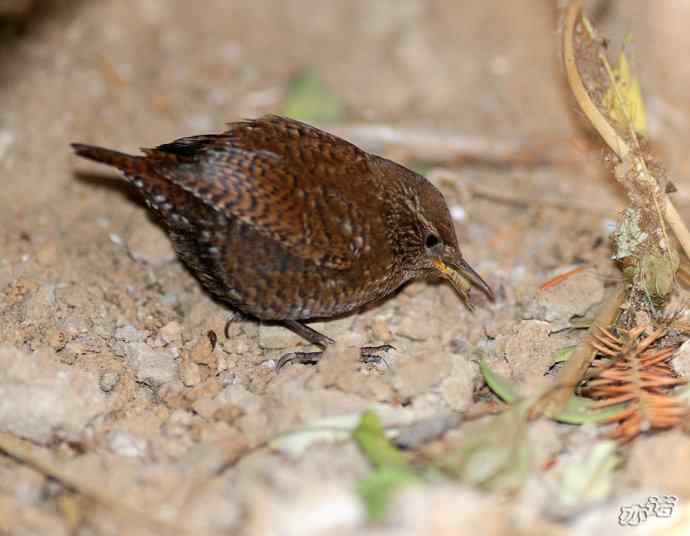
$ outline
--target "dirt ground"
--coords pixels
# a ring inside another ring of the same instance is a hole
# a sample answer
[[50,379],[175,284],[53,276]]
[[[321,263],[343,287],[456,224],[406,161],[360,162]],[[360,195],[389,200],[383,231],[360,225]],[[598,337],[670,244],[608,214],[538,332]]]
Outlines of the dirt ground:
[[[0,454],[0,534],[34,535],[169,534],[391,535],[396,534],[663,534],[669,521],[651,518],[637,528],[618,525],[619,508],[661,493],[680,497],[674,534],[690,534],[690,440],[681,430],[644,435],[618,451],[621,460],[608,489],[593,502],[564,503],[558,495],[563,461],[583,454],[607,429],[540,421],[529,424],[530,472],[520,490],[510,495],[489,493],[465,483],[441,480],[407,488],[395,497],[382,522],[369,522],[356,486],[372,469],[348,434],[314,440],[301,449],[276,437],[287,432],[349,420],[374,407],[388,426],[468,412],[480,401],[493,400],[478,369],[481,356],[528,394],[547,382],[555,351],[578,342],[583,332],[568,329],[573,317],[588,317],[621,272],[611,263],[608,237],[626,201],[601,164],[596,140],[587,143],[559,64],[557,2],[379,0],[321,1],[43,0],[26,13],[15,12],[0,27],[0,437],[36,458],[38,465]],[[293,365],[275,373],[276,359],[304,343],[286,329],[237,318],[224,330],[233,312],[209,298],[176,258],[163,231],[115,174],[72,157],[69,142],[81,141],[132,151],[187,135],[222,130],[225,122],[279,111],[296,72],[315,72],[344,106],[343,124],[378,124],[447,136],[470,136],[490,143],[523,142],[532,156],[567,155],[566,162],[482,164],[423,163],[411,148],[363,146],[422,169],[446,195],[466,257],[498,293],[495,305],[478,297],[472,315],[448,285],[414,281],[388,300],[359,313],[316,326],[341,344],[318,366]],[[593,4],[597,25],[615,41],[630,35],[649,107],[652,141],[679,189],[674,198],[686,221],[690,219],[689,80],[688,4],[631,0]],[[359,364],[353,346],[392,343],[387,366]],[[551,292],[538,291],[541,283],[577,264],[587,268]],[[462,437],[464,424],[447,434]]]

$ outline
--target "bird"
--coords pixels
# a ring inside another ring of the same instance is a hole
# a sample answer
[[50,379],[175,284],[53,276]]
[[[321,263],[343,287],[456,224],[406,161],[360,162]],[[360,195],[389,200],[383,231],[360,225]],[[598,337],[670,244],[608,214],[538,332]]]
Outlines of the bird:
[[[334,340],[306,325],[309,320],[339,317],[388,296],[411,279],[439,277],[449,281],[470,309],[469,289],[476,286],[493,302],[495,293],[463,257],[445,198],[425,177],[391,160],[369,153],[351,143],[308,124],[274,114],[258,118],[229,123],[224,133],[187,136],[152,148],[141,148],[142,155],[132,155],[97,146],[78,143],[71,144],[76,155],[117,168],[162,222],[178,256],[208,292],[240,314],[282,324],[322,350],[317,352],[293,352],[280,358],[277,369],[292,361],[315,363]],[[378,359],[379,354],[392,346],[362,347],[362,360]]]

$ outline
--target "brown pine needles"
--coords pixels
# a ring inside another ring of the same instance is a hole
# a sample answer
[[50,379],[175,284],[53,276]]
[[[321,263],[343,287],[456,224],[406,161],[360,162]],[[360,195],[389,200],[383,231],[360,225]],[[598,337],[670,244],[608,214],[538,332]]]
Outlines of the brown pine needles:
[[685,402],[671,392],[671,388],[686,383],[685,379],[678,377],[669,362],[679,345],[664,346],[660,343],[668,332],[668,327],[639,326],[630,330],[621,331],[620,337],[603,328],[591,343],[603,358],[594,362],[588,378],[581,390],[582,394],[598,400],[594,407],[602,408],[626,402],[627,407],[611,417],[607,422],[618,423],[610,435],[615,439],[625,443],[646,430],[676,427],[688,414],[688,408]]

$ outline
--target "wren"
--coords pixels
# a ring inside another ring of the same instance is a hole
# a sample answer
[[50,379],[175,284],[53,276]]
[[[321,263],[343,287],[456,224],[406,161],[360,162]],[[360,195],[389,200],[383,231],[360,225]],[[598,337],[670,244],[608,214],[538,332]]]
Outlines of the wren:
[[[210,293],[239,311],[261,320],[279,322],[322,349],[335,341],[307,326],[303,321],[341,316],[388,295],[410,279],[439,275],[449,281],[468,305],[469,290],[473,284],[493,300],[493,291],[463,258],[449,211],[441,193],[424,177],[392,161],[368,153],[345,140],[298,121],[277,116],[269,116],[230,124],[224,133],[187,137],[143,151],[140,157],[90,145],[72,144],[77,155],[118,168],[162,221],[179,257]],[[294,359],[304,363],[317,361],[321,352],[299,353],[284,355],[277,368]],[[362,347],[362,359],[375,358],[377,352],[391,347]]]

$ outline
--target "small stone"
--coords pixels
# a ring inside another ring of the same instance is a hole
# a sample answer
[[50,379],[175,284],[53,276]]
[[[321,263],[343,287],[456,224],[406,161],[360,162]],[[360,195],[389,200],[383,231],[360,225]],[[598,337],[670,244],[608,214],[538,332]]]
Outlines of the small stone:
[[190,357],[192,361],[198,364],[205,365],[211,369],[211,373],[214,375],[218,368],[218,359],[214,351],[213,346],[209,337],[203,336],[195,343],[190,352]]
[[102,374],[99,383],[101,390],[107,393],[111,392],[120,381],[120,374],[116,372],[112,371],[107,371]]
[[180,364],[180,378],[185,386],[192,387],[200,384],[202,380],[200,366],[189,358],[189,356],[184,356]]
[[179,322],[175,321],[171,321],[165,325],[159,330],[158,335],[166,344],[173,344],[171,343],[179,344],[181,341],[182,327]]
[[126,350],[126,361],[136,375],[137,381],[156,387],[170,381],[174,380],[176,376],[175,358],[169,351],[162,349],[158,350],[154,350],[146,344],[142,342],[135,342],[127,345]]

